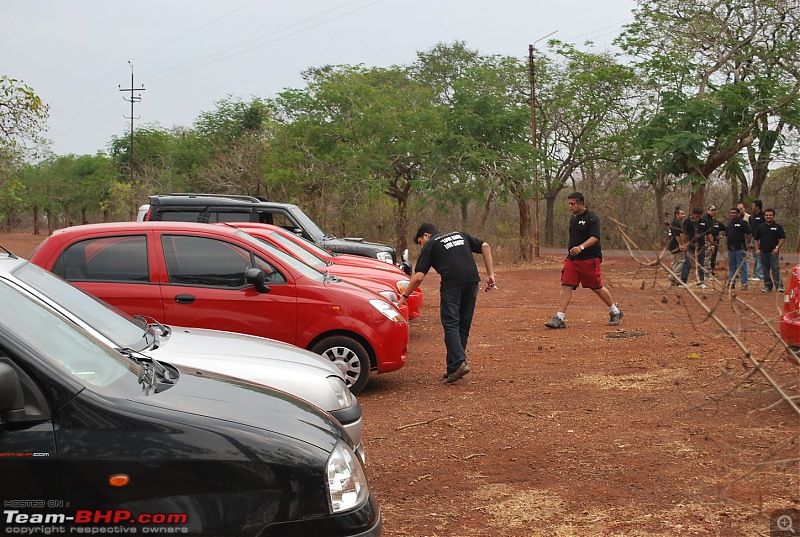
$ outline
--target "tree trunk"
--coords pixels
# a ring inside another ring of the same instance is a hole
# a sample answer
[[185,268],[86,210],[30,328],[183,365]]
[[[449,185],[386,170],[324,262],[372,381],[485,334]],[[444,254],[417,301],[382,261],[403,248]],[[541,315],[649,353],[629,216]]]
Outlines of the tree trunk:
[[480,225],[481,227],[481,231],[485,230],[486,224],[487,223],[493,199],[494,199],[495,193],[494,189],[491,189],[488,194],[485,203]]
[[39,206],[34,204],[33,209],[33,234],[36,236],[40,235],[39,211]]
[[528,261],[532,259],[533,249],[533,243],[531,233],[531,212],[530,205],[527,199],[518,199],[519,217],[520,249],[521,260]]
[[545,197],[546,205],[545,234],[545,244],[548,246],[554,246],[554,207],[557,194],[551,196],[547,195]]
[[407,240],[408,228],[408,220],[407,211],[408,195],[404,196],[395,196],[396,204],[394,209],[395,213],[394,222],[394,228],[396,239],[398,258],[408,246]]
[[461,223],[461,228],[466,230],[468,223],[468,208],[469,200],[466,198],[462,198],[460,201]]
[[671,220],[669,213],[665,212],[664,207],[664,199],[667,183],[664,175],[660,176],[655,185],[654,190],[656,219],[655,221],[659,227],[655,231],[659,241],[662,236],[661,231],[662,229],[661,224],[665,219],[669,223]]
[[48,236],[53,234],[54,229],[54,217],[52,209],[47,209],[46,211],[48,230]]
[[706,188],[705,182],[698,184],[692,183],[691,186],[693,187],[692,194],[690,198],[689,207],[687,211],[687,215],[690,215],[692,210],[696,207],[704,208]]

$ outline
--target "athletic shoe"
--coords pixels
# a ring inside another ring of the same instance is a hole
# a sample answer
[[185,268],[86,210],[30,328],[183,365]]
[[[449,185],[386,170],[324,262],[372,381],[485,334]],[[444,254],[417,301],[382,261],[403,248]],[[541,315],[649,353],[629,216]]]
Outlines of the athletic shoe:
[[610,318],[608,323],[606,324],[609,326],[615,326],[619,325],[622,318],[623,318],[624,314],[620,309],[617,313],[610,313]]
[[748,279],[750,279],[750,281],[761,281],[761,278],[757,277],[752,277]]
[[748,291],[748,284],[743,284],[741,288],[746,291],[747,289]]
[[562,328],[566,328],[567,326],[564,320],[558,317],[559,316],[554,316],[551,320],[545,323],[545,327],[556,329]]
[[767,293],[771,292],[773,290],[768,288],[764,288],[763,287],[762,292]]
[[457,381],[470,372],[470,368],[465,360],[454,372],[448,375],[446,381],[445,379],[445,384],[451,384]]
[[704,283],[700,283],[698,286],[698,288],[703,289],[708,289],[708,286]]
[[783,287],[779,287],[776,292],[783,293],[785,292]]

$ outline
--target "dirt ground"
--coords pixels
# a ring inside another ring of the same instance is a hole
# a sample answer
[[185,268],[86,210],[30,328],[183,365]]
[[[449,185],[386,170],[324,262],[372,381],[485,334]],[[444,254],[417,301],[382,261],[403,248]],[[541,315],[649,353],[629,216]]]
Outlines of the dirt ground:
[[[577,290],[567,314],[568,329],[551,331],[543,325],[555,312],[561,262],[558,257],[545,257],[526,266],[497,266],[497,291],[480,294],[468,351],[472,373],[451,386],[443,385],[444,350],[438,316],[438,277],[432,272],[422,286],[426,298],[421,317],[412,322],[408,364],[399,371],[374,377],[359,397],[364,409],[368,477],[384,513],[384,536],[432,536],[581,536],[770,535],[770,518],[783,510],[800,508],[800,418],[746,357],[745,350],[761,364],[760,369],[789,396],[800,398],[800,369],[784,359],[774,332],[783,296],[761,293],[758,284],[735,296],[722,292],[720,284],[696,294],[670,287],[663,273],[618,256],[604,261],[604,282],[625,313],[621,326],[607,327],[608,310],[590,290]],[[23,256],[39,241],[31,236],[0,234],[0,244]],[[707,307],[729,330],[709,318]]]

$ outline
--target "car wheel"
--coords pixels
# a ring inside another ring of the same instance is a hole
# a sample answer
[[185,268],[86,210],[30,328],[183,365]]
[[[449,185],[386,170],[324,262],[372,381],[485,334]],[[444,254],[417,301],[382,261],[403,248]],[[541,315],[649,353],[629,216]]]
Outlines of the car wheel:
[[312,351],[319,354],[333,362],[341,371],[350,390],[354,394],[358,394],[367,383],[369,378],[370,366],[368,353],[360,343],[352,338],[344,336],[331,336],[321,340],[313,346]]

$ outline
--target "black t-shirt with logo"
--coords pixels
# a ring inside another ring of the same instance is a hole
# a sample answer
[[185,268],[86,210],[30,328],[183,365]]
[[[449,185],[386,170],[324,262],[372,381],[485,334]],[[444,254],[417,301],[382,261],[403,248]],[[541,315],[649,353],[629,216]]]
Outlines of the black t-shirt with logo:
[[455,231],[436,234],[423,246],[415,267],[415,272],[427,273],[433,267],[441,276],[440,290],[446,290],[470,283],[478,283],[480,278],[476,264],[472,254],[482,252],[483,241],[466,233]]
[[741,217],[737,218],[737,219],[730,221],[726,227],[727,247],[729,251],[743,250],[746,245],[746,236],[751,234],[749,224]]
[[602,259],[602,253],[600,241],[600,220],[598,216],[587,209],[582,213],[578,215],[573,215],[570,217],[568,251],[582,244],[591,237],[596,237],[597,241],[591,246],[586,248],[575,256],[568,254],[568,258],[575,260],[597,258]]
[[771,252],[778,244],[781,239],[785,239],[785,232],[782,226],[776,222],[773,221],[772,225],[766,222],[759,225],[753,234],[753,238],[758,241],[758,245],[761,252]]
[[765,221],[763,210],[757,214],[750,214],[749,224],[750,228],[753,232]]
[[683,223],[684,234],[685,234],[689,250],[695,250],[704,247],[705,243],[705,236],[701,233],[696,233],[700,226],[702,219],[696,221],[687,217]]

